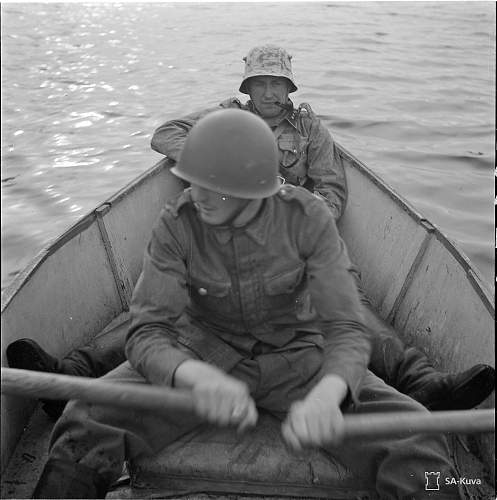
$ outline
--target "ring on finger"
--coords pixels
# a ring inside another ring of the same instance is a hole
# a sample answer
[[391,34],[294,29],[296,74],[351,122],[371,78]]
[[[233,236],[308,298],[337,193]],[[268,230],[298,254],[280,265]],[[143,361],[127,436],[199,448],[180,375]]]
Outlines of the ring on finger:
[[235,418],[240,417],[243,412],[243,407],[242,407],[238,405],[232,408],[231,416]]

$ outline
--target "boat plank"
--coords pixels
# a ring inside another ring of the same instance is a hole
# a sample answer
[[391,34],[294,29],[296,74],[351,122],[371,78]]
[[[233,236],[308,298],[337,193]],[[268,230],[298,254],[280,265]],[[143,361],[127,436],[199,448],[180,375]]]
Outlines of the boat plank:
[[119,276],[127,295],[131,296],[132,290],[141,270],[144,250],[151,235],[151,229],[166,201],[183,189],[183,185],[170,171],[167,161],[163,161],[154,169],[153,174],[143,179],[140,189],[129,189],[127,196],[117,196],[107,202],[109,209],[102,212],[100,218],[102,224],[104,224]]
[[346,243],[351,259],[361,272],[362,282],[369,298],[382,317],[386,317],[394,306],[414,262],[423,245],[427,233],[425,227],[407,214],[401,205],[393,203],[389,193],[376,188],[369,178],[363,175],[361,170],[353,167],[348,158],[344,158],[349,192],[349,200],[344,214],[339,223],[339,230]]
[[476,363],[486,363],[493,365],[495,361],[494,350],[494,324],[493,315],[468,278],[464,270],[453,256],[437,239],[433,237],[408,289],[393,318],[393,324],[399,332],[403,332],[404,340],[410,344],[415,344],[426,352],[434,363],[443,370],[454,371],[468,368]]

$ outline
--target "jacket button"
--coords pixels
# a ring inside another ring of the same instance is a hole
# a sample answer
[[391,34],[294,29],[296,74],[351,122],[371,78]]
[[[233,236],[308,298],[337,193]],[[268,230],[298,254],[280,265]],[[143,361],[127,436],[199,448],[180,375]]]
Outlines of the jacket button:
[[207,290],[204,288],[202,287],[198,289],[198,293],[201,295],[207,295]]

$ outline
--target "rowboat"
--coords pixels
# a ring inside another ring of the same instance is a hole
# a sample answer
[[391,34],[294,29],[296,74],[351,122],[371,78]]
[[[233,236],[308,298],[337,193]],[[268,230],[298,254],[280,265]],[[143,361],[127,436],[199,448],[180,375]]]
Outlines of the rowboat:
[[[494,305],[490,290],[470,262],[440,230],[424,218],[353,155],[339,145],[336,157],[345,167],[349,191],[349,202],[339,227],[352,259],[360,267],[366,292],[380,315],[391,323],[408,344],[418,345],[442,371],[457,372],[478,363],[494,364]],[[6,365],[5,346],[18,338],[31,337],[52,354],[61,357],[72,349],[96,339],[102,340],[125,328],[132,289],[139,274],[145,245],[150,235],[152,225],[166,200],[182,189],[181,182],[170,173],[170,161],[165,158],[84,217],[39,254],[5,291],[2,298],[2,366]],[[229,429],[207,429],[192,435],[155,456],[142,458],[128,465],[130,480],[118,482],[108,498],[224,498],[325,498],[329,499],[376,498],[368,479],[354,477],[341,465],[315,450],[296,456],[287,451],[280,437],[278,424],[270,415],[262,415],[257,430],[244,438]],[[30,498],[44,462],[52,424],[33,399],[3,393],[1,434],[2,498]],[[470,498],[492,498],[494,451],[493,434],[449,434],[454,461],[462,476],[473,480],[462,485]],[[493,394],[481,405],[482,409],[495,407]]]

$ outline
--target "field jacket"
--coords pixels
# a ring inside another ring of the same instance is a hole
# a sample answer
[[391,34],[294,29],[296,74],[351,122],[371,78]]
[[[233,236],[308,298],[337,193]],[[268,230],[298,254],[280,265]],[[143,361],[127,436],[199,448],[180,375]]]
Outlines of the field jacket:
[[175,369],[186,358],[199,358],[228,372],[243,357],[251,357],[250,349],[260,342],[274,350],[316,345],[324,351],[323,373],[335,373],[345,380],[353,400],[369,360],[370,342],[363,322],[358,293],[349,270],[350,262],[343,242],[338,234],[335,221],[324,202],[301,187],[283,186],[277,194],[264,200],[259,212],[242,227],[210,226],[199,218],[187,189],[166,205],[154,227],[152,236],[145,253],[143,269],[135,288],[131,306],[131,324],[127,339],[126,353],[133,366],[152,383],[171,385]]
[[[288,183],[304,187],[310,191],[324,197],[334,217],[338,219],[344,211],[347,198],[347,190],[345,174],[342,163],[338,158],[334,143],[330,134],[307,104],[301,104],[299,108],[289,111],[273,129],[278,143],[280,158],[279,171]],[[153,149],[175,161],[178,160],[188,132],[198,120],[210,112],[224,108],[236,108],[256,112],[250,100],[244,105],[237,98],[229,98],[218,106],[188,115],[180,119],[169,121],[158,127],[154,133],[151,143]]]

